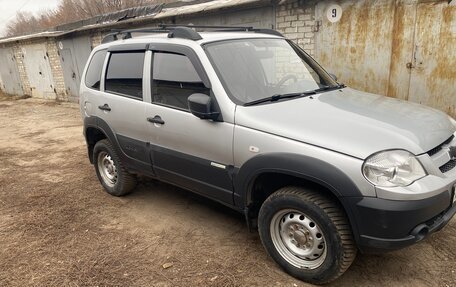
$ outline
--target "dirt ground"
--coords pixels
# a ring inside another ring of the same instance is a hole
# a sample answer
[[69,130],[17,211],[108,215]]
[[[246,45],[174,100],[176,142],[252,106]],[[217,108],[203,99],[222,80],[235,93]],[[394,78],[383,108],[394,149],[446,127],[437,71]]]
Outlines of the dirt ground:
[[[150,180],[142,180],[133,194],[122,198],[113,197],[104,192],[87,157],[78,108],[76,104],[51,102],[33,99],[14,99],[0,96],[0,286],[309,286],[284,274],[266,254],[256,233],[249,233],[242,216],[222,206],[177,188]],[[350,270],[330,286],[456,286],[456,222],[454,218],[445,229],[421,243],[406,249],[381,255],[359,255]],[[162,268],[167,263],[172,267]]]

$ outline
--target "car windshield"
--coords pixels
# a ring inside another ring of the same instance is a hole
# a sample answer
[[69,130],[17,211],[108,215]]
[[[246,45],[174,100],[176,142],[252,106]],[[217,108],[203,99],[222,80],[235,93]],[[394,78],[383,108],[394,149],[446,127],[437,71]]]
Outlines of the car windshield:
[[283,39],[240,39],[211,43],[206,45],[206,51],[228,93],[237,104],[245,104],[250,103],[271,97],[307,92],[316,90],[323,91],[331,87],[339,87],[338,83],[309,56],[304,51],[294,44]]

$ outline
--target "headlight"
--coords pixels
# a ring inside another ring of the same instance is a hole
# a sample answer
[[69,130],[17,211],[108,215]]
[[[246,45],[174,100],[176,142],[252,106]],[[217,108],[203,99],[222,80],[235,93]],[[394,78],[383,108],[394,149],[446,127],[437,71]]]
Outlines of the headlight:
[[387,187],[407,186],[411,184],[415,181],[427,175],[427,174],[421,164],[414,155],[407,151],[403,150],[392,150],[377,153],[372,155],[366,159],[363,165],[363,173],[367,180],[376,186]]

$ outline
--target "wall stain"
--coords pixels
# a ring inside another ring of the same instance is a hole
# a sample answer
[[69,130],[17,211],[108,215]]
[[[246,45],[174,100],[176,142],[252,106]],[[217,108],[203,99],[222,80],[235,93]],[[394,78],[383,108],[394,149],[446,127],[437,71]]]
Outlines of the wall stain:
[[[353,1],[337,1],[343,7],[343,16],[339,22],[333,24],[323,18],[322,28],[318,36],[325,40],[319,44],[320,62],[330,70],[338,75],[341,81],[357,89],[421,103],[443,110],[456,118],[456,5],[440,0],[407,1],[397,0],[371,0]],[[416,61],[413,59],[416,52]]]

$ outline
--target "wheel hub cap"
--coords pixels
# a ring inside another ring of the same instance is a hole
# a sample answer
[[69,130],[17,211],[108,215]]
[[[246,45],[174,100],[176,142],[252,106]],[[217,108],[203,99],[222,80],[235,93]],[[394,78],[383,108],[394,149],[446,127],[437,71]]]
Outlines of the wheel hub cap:
[[117,170],[115,164],[113,160],[109,154],[105,152],[100,152],[98,156],[98,167],[100,174],[102,177],[105,183],[110,186],[114,186],[116,184],[117,180]]
[[281,255],[290,263],[299,268],[315,269],[323,263],[326,257],[326,243],[322,232],[319,226],[309,217],[301,212],[293,210],[285,210],[277,213],[271,222],[271,236],[274,244]]
[[308,237],[308,231],[306,232],[304,232],[300,230],[296,231],[294,231],[290,234],[293,239],[297,242],[293,242],[297,247],[304,246],[313,239],[310,237]]

